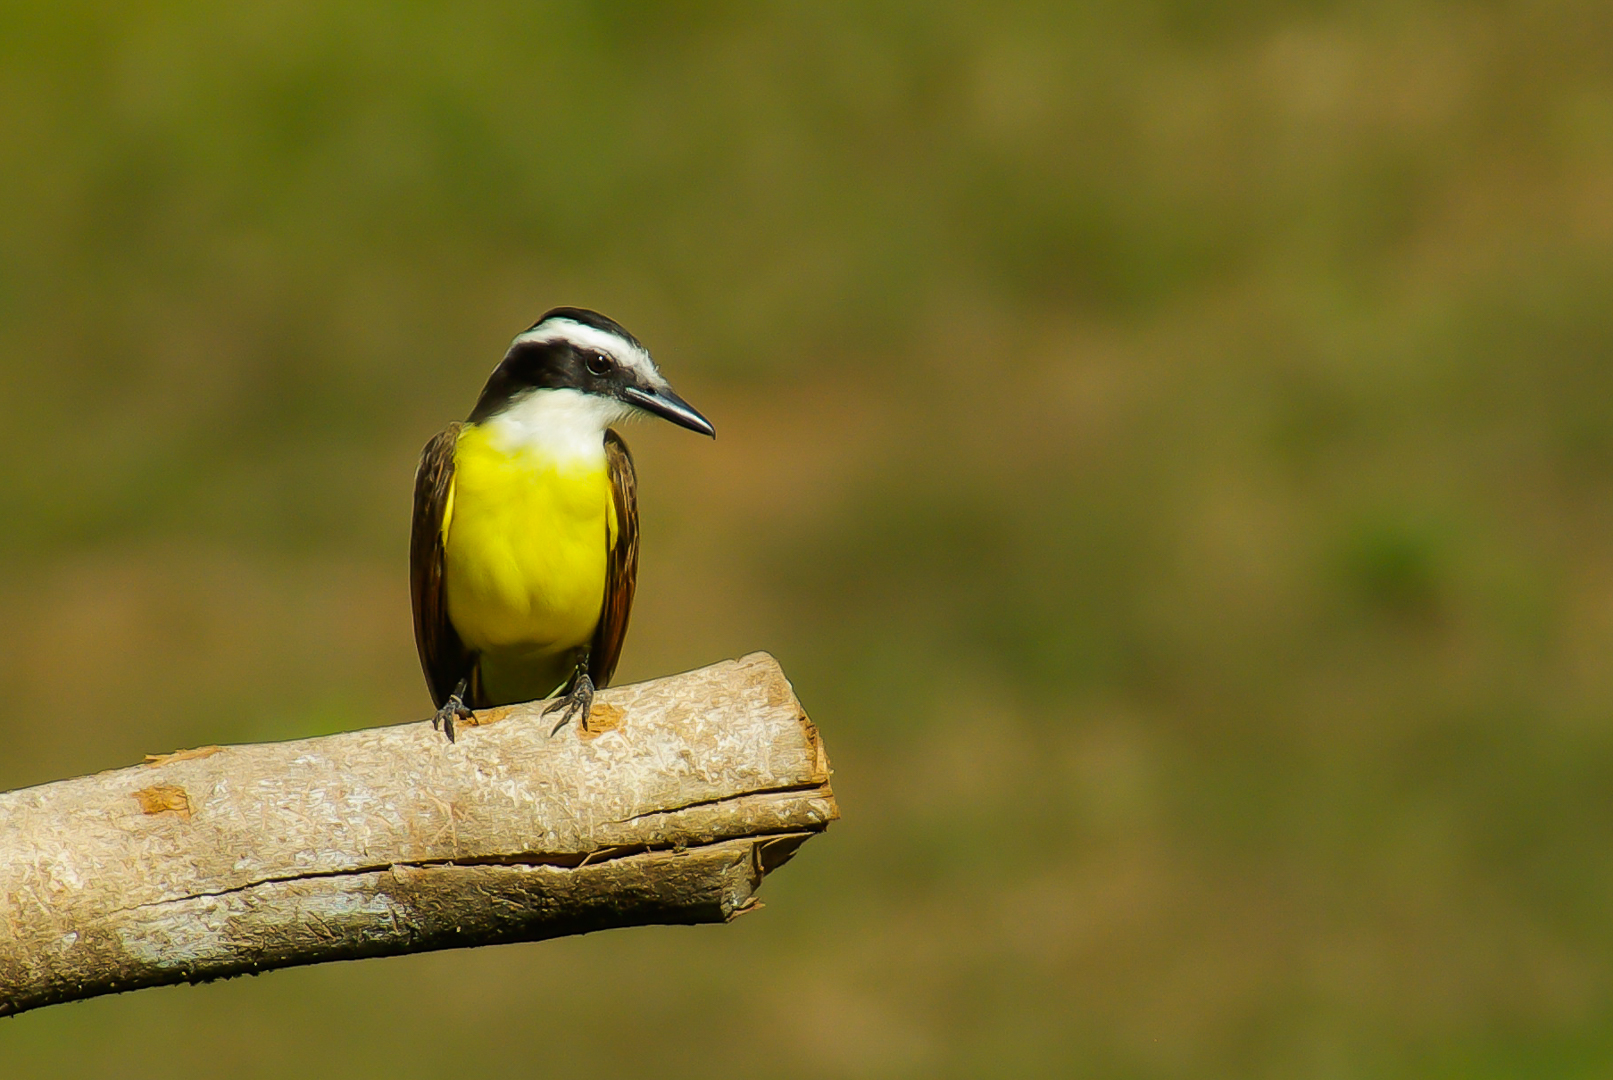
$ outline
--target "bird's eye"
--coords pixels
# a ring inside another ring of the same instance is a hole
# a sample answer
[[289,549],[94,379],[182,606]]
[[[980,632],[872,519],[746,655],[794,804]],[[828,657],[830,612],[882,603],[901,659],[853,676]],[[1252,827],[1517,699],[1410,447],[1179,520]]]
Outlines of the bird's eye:
[[601,353],[596,352],[588,355],[586,362],[587,370],[596,376],[605,376],[611,372],[613,365],[612,360],[607,356]]

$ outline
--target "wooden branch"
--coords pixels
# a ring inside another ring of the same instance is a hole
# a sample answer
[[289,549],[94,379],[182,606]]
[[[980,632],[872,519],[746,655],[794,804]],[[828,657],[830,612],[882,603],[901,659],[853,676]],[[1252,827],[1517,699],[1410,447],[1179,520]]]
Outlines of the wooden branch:
[[0,794],[0,1015],[106,993],[326,961],[544,938],[636,924],[721,922],[750,909],[762,877],[838,816],[822,744],[774,659],[760,653],[681,675],[600,692],[586,728],[575,723],[551,737],[539,703],[485,710],[450,744],[423,722],[284,743],[204,748],[150,759],[149,764]]

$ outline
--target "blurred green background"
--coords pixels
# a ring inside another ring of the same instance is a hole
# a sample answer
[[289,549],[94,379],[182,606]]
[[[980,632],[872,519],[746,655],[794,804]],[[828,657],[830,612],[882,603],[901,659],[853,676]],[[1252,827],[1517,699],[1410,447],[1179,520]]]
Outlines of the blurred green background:
[[778,1076],[783,1077],[1602,1077],[1613,1071],[1613,15],[1594,0],[1329,2],[380,4],[0,1],[0,521],[0,788],[39,783],[206,742],[292,738],[425,716],[405,583],[411,475],[423,441],[466,410],[510,337],[552,304],[596,306],[635,330],[722,434],[714,444],[663,425],[634,428],[646,545],[624,681],[772,649],[825,734],[845,819],[766,886],[767,911],[725,928],[645,928],[565,941],[339,965],[62,1006],[0,1023],[0,1075],[98,1077]]

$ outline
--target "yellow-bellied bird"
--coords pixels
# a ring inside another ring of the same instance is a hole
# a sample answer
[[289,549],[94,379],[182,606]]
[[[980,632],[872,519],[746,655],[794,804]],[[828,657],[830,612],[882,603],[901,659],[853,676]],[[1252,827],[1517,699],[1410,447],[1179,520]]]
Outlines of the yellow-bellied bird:
[[643,345],[615,321],[583,308],[555,308],[515,339],[489,379],[467,421],[451,425],[426,444],[416,479],[411,550],[411,580],[416,641],[439,725],[452,742],[457,718],[470,718],[472,709],[561,695],[545,712],[564,709],[555,731],[578,713],[586,719],[595,687],[607,686],[621,653],[635,588],[638,532],[635,473],[627,445],[610,426],[636,415],[651,414],[711,437],[716,432],[705,418],[673,392]]

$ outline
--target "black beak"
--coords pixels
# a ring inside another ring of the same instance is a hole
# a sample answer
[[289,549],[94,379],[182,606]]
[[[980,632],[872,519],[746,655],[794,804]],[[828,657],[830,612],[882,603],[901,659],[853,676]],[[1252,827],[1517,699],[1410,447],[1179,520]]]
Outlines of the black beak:
[[622,395],[629,403],[665,419],[677,425],[710,437],[715,437],[715,429],[707,419],[670,389],[648,390],[633,386],[622,388]]

